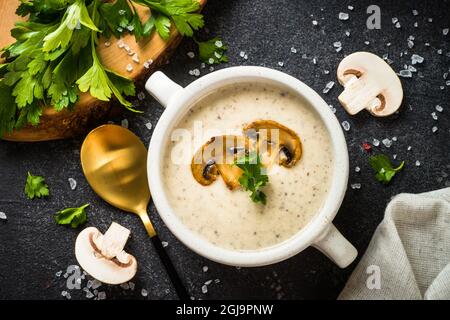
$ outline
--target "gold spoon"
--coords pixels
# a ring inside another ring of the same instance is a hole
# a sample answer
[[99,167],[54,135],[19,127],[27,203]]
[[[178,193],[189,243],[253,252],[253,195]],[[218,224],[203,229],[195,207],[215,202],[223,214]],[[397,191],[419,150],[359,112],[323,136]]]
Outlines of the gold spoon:
[[150,200],[150,193],[147,178],[147,151],[140,139],[129,130],[117,125],[103,125],[91,131],[86,137],[82,145],[80,155],[83,172],[89,184],[98,195],[110,204],[122,210],[137,214],[141,219],[164,265],[180,299],[187,300],[189,296],[181,280],[163,246],[147,214],[147,207]]

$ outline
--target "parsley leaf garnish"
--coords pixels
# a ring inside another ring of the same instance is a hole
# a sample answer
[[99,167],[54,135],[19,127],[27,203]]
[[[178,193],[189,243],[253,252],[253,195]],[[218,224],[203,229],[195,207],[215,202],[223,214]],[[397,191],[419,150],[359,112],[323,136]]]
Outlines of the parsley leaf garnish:
[[235,164],[244,171],[239,179],[239,182],[243,188],[247,191],[251,191],[250,197],[252,201],[256,203],[261,202],[262,204],[266,204],[266,194],[260,189],[265,186],[269,180],[267,175],[262,172],[263,167],[259,155],[255,152],[249,152],[249,154],[242,157],[236,160]]
[[55,220],[57,224],[64,225],[69,225],[73,228],[77,228],[79,225],[84,224],[87,220],[87,215],[84,209],[90,205],[86,204],[82,206],[77,208],[67,208],[60,211],[54,217]]
[[211,65],[214,64],[218,64],[224,62],[228,62],[228,57],[224,54],[228,49],[228,47],[224,45],[222,40],[218,36],[209,40],[203,42],[197,41],[196,42],[198,46],[199,56],[202,61]]
[[404,166],[404,160],[397,168],[393,168],[390,160],[387,155],[382,154],[377,155],[369,157],[369,163],[373,169],[376,173],[375,177],[380,183],[388,184],[398,171],[400,171]]
[[28,172],[25,188],[25,193],[29,199],[40,198],[45,196],[49,196],[49,191],[48,186],[45,182],[44,178],[41,176],[35,176]]

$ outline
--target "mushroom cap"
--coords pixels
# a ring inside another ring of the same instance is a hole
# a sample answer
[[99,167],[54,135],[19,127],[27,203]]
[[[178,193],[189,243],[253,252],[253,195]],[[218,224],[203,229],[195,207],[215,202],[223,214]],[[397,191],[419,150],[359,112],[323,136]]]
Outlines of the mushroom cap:
[[198,149],[194,155],[191,162],[191,170],[196,181],[205,186],[213,183],[217,178],[220,175],[226,184],[228,188],[232,190],[240,186],[239,178],[242,174],[242,170],[237,166],[235,164],[235,160],[249,151],[249,142],[247,138],[243,136],[227,135],[223,135],[214,137],[213,137]]
[[122,250],[118,253],[116,257],[110,259],[101,254],[101,249],[96,247],[95,240],[99,237],[104,237],[98,229],[94,227],[88,227],[81,231],[76,239],[75,248],[75,252],[76,258],[81,267],[89,274],[96,279],[104,283],[111,284],[120,284],[128,281],[133,278],[137,270],[137,260],[131,255]]
[[256,146],[258,154],[262,156],[264,166],[271,166],[278,158],[278,164],[288,168],[292,167],[300,160],[302,153],[302,146],[300,138],[294,131],[275,121],[271,120],[256,120],[246,125],[243,129],[245,135],[249,137],[256,136],[257,142]]
[[393,114],[400,107],[403,97],[403,92],[402,85],[399,78],[391,67],[381,58],[374,54],[367,52],[356,52],[344,58],[340,63],[337,69],[337,77],[339,81],[345,88],[338,98],[340,102],[349,114],[353,115],[366,108],[373,116],[387,116]]

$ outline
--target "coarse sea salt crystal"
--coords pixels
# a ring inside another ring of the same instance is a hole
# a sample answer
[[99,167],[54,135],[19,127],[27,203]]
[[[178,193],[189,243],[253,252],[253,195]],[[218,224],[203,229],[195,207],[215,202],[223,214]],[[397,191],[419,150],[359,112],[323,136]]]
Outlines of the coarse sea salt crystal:
[[354,170],[356,171],[354,172],[360,172],[360,170],[361,170],[359,166],[356,166]]
[[86,291],[86,293],[85,297],[89,299],[93,298],[94,296],[94,295],[91,291],[87,290],[89,291]]
[[151,130],[152,128],[152,123],[151,122],[147,122],[145,125],[148,130]]
[[197,77],[200,76],[200,70],[196,68],[196,69],[193,70],[193,75]]
[[4,212],[0,212],[0,219],[2,220],[6,220],[7,218],[6,213]]
[[100,292],[98,292],[97,299],[100,300],[105,300],[106,298],[106,292],[102,291]]
[[397,141],[397,136],[393,136],[392,139],[392,141]]
[[187,56],[192,59],[193,58],[195,57],[195,53],[191,51],[189,52],[187,52]]
[[350,31],[345,31],[345,34],[348,38],[350,35]]
[[145,97],[145,93],[141,91],[141,93],[140,91],[137,95],[138,100],[142,101],[143,100],[144,100],[146,96]]
[[133,58],[132,56],[132,60],[136,63],[139,63],[140,62],[139,57],[137,53],[134,53]]
[[202,293],[205,294],[208,292],[208,288],[207,285],[203,285],[201,288]]
[[129,284],[130,290],[134,291],[135,287],[135,283],[130,281],[128,284]]
[[204,284],[208,286],[209,285],[212,283],[212,280],[207,280]]
[[412,10],[412,14],[415,16],[417,16],[419,14],[417,10],[413,9],[415,10]]
[[445,28],[442,30],[442,34],[445,36],[448,35],[449,31],[449,28]]
[[432,112],[431,115],[433,119],[434,120],[438,120],[438,116],[437,116],[436,112]]
[[390,148],[392,145],[392,141],[390,139],[386,138],[382,140],[382,142],[385,147]]
[[345,131],[349,131],[350,129],[350,123],[347,121],[343,121],[341,124],[343,128]]
[[295,47],[291,47],[290,51],[292,52],[290,53],[297,53],[297,49]]
[[411,63],[414,65],[418,63],[421,64],[424,60],[425,59],[421,56],[416,54],[412,54],[411,59]]
[[318,25],[318,21],[317,20],[313,20],[312,23],[314,26]]
[[121,286],[120,287],[124,290],[129,290],[129,284],[127,283],[123,283],[119,285]]
[[111,43],[112,42],[108,42],[108,41],[104,43],[105,47],[110,47]]
[[418,160],[416,160],[415,164],[416,166],[420,166],[421,164],[422,163]]
[[101,285],[102,287],[102,282],[98,281],[100,280],[95,279],[93,280],[92,281],[91,288],[94,290],[100,287]]
[[279,60],[278,64],[281,68],[282,67],[284,66],[284,62],[280,61]]
[[202,268],[203,272],[207,272],[209,268],[207,267],[209,266],[203,266]]
[[413,77],[412,76],[412,72],[409,70],[402,70],[400,71],[399,71],[398,75],[402,77],[409,78]]
[[134,30],[134,26],[133,25],[129,25],[126,27],[129,32],[130,30],[130,32]]
[[393,17],[392,19],[392,23],[395,24],[398,22],[398,18],[397,17]]
[[168,242],[164,241],[161,242],[163,247],[167,247],[168,246]]
[[133,66],[130,64],[129,63],[126,67],[126,71],[131,72],[133,71]]
[[393,154],[393,159],[395,160],[397,158],[397,154]]
[[413,148],[410,146],[408,146],[407,149],[409,151]]
[[77,184],[76,180],[72,178],[68,178],[69,185],[71,190],[75,190],[77,186]]
[[335,83],[333,82],[335,81],[332,81],[328,82],[322,91],[322,92],[326,94],[327,93],[332,89]]
[[337,41],[333,43],[333,46],[336,48],[338,48],[342,46],[342,43],[339,41]]
[[141,290],[141,294],[143,297],[147,297],[148,295],[148,291],[144,288],[142,289]]
[[398,22],[395,24],[395,28],[399,29],[400,27],[401,29],[401,25],[400,22]]
[[218,40],[214,43],[216,47],[217,48],[221,48],[223,45],[222,41]]
[[374,138],[372,142],[373,145],[377,147],[380,145],[380,141],[378,139]]
[[338,15],[339,20],[340,20],[344,21],[349,19],[349,15],[348,13],[340,12]]
[[145,61],[143,65],[145,67],[143,68],[149,69],[150,65],[154,62],[152,61],[154,60],[150,59],[146,61]]
[[212,64],[216,61],[212,58],[209,58],[208,61],[209,64]]
[[244,58],[246,54],[245,51],[240,51],[239,56],[243,58]]
[[441,112],[443,111],[443,107],[439,105],[436,105],[435,107],[436,111]]
[[438,131],[438,127],[437,126],[433,126],[432,128],[432,132],[434,133]]
[[56,278],[57,277],[60,277],[62,274],[62,270],[61,270],[55,273]]
[[352,11],[354,8],[352,5],[348,5],[348,7],[347,8]]
[[361,189],[361,184],[359,183],[353,183],[352,185],[351,183],[351,188],[354,189]]

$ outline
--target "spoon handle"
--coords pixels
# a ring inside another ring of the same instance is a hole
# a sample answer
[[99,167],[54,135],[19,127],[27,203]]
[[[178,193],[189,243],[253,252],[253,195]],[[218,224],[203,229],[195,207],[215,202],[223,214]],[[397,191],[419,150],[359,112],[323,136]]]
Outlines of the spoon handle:
[[190,299],[189,295],[178,274],[172,262],[164,248],[158,235],[153,235],[151,239],[156,250],[166,270],[180,300],[188,300]]

